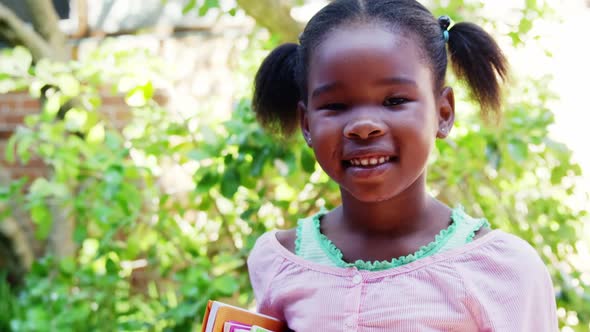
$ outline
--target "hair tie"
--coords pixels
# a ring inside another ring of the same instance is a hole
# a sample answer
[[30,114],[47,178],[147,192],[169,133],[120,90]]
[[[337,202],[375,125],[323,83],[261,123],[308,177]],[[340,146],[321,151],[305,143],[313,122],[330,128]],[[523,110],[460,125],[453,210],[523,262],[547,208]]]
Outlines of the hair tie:
[[449,38],[449,33],[448,29],[451,23],[451,20],[449,16],[445,15],[438,17],[438,21],[439,25],[443,31],[443,36],[445,43],[448,42]]

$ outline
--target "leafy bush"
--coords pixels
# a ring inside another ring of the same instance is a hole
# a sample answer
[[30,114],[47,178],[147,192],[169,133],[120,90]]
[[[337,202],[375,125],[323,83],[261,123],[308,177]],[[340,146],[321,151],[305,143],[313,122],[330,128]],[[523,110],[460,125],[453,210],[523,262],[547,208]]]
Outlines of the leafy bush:
[[[7,160],[26,162],[33,156],[39,156],[52,170],[50,177],[35,179],[28,189],[20,192],[36,228],[39,239],[46,240],[55,229],[55,223],[68,221],[54,219],[53,209],[66,210],[76,226],[73,235],[77,248],[73,257],[54,257],[51,252],[34,264],[16,300],[20,309],[10,322],[13,330],[96,330],[190,328],[201,317],[207,298],[238,296],[232,300],[243,305],[250,303],[251,297],[244,264],[247,253],[259,235],[285,218],[294,219],[298,211],[314,209],[321,187],[308,189],[302,193],[295,190],[291,184],[308,182],[309,173],[316,172],[315,183],[326,184],[327,178],[315,171],[315,163],[310,151],[288,148],[265,135],[256,124],[245,100],[238,103],[230,119],[216,123],[204,121],[204,110],[190,119],[180,119],[169,114],[152,100],[153,90],[151,81],[146,78],[146,68],[152,68],[155,78],[159,66],[144,52],[117,51],[106,45],[87,60],[66,65],[43,61],[32,67],[26,50],[18,48],[4,54],[18,70],[4,80],[15,88],[28,86],[31,95],[46,99],[41,114],[29,116],[8,142]],[[105,84],[112,84],[118,93],[123,93],[135,117],[121,133],[100,112],[101,92]],[[167,192],[159,185],[160,167],[173,163],[179,165],[185,179],[191,183],[186,192]],[[196,131],[189,130],[188,123],[199,123]],[[65,113],[62,120],[56,115]]]

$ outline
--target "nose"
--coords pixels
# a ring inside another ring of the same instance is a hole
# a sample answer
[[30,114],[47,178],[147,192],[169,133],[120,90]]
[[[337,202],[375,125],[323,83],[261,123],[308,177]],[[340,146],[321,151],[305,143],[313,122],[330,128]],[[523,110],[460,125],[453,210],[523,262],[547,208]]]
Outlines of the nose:
[[385,134],[387,129],[384,123],[375,119],[362,118],[350,121],[345,127],[343,133],[345,137],[352,139],[367,139],[381,136]]

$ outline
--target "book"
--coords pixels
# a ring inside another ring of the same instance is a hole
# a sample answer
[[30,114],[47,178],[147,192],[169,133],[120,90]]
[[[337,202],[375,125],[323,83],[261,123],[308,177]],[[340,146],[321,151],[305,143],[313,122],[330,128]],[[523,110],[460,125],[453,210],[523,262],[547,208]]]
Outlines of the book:
[[256,325],[251,326],[251,325],[239,323],[240,322],[230,321],[231,322],[226,322],[224,325],[224,332],[274,332]]
[[223,332],[275,332],[264,328],[257,325],[253,325],[243,324],[239,322],[232,321],[230,322],[226,322],[223,326]]
[[250,331],[255,325],[258,331],[282,332],[286,329],[286,325],[281,321],[273,317],[266,315],[249,311],[242,308],[217,301],[210,300],[207,305],[203,321],[201,332],[225,332],[226,322],[229,330],[233,328],[233,332],[242,332],[242,330]]
[[252,330],[252,326],[247,324],[243,324],[235,321],[224,322],[224,327],[223,332],[249,332]]

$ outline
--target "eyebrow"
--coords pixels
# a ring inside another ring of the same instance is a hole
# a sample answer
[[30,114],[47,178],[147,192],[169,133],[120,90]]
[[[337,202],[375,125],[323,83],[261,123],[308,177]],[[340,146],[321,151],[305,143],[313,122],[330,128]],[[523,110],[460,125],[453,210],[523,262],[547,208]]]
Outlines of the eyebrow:
[[[413,80],[407,78],[401,77],[389,77],[380,79],[375,82],[379,85],[409,85],[417,87],[417,83]],[[316,97],[321,94],[328,92],[338,87],[343,84],[336,82],[332,82],[321,85],[317,88],[313,90],[312,94],[312,98]]]
[[377,84],[382,85],[390,85],[394,84],[399,85],[411,85],[417,88],[417,84],[414,80],[402,77],[389,77],[387,78],[381,79],[377,81]]
[[336,88],[342,84],[335,82],[330,82],[332,83],[327,83],[322,85],[315,89],[314,90],[312,93],[312,98],[319,96],[319,95],[330,91]]

